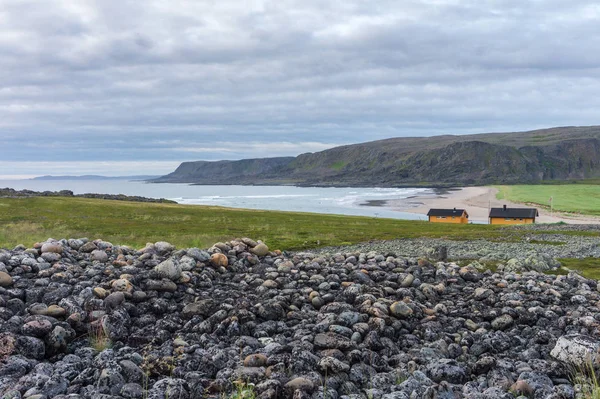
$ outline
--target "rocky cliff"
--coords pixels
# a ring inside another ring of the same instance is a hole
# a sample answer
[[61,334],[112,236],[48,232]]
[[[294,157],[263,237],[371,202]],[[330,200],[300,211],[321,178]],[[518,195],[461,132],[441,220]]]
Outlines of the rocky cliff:
[[275,176],[292,161],[295,157],[275,157],[277,158],[248,159],[233,161],[224,161],[210,162],[206,161],[188,162],[184,162],[172,173],[150,181],[156,182],[179,183],[220,184],[236,184],[257,182],[265,176]]
[[285,184],[334,186],[338,185],[359,186],[409,186],[421,185],[436,186],[532,183],[600,177],[600,126],[545,129],[528,132],[455,136],[441,136],[422,138],[396,138],[333,148],[322,152],[302,154],[294,158],[289,157],[210,162],[185,162],[174,172],[153,182],[179,182],[203,184]]

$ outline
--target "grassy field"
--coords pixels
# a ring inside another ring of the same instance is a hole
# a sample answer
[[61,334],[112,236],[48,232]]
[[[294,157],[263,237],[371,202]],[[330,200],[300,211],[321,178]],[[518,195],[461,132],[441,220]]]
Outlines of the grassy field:
[[[168,241],[180,248],[195,247],[206,248],[216,242],[246,236],[265,241],[272,249],[291,250],[312,248],[323,246],[348,245],[366,241],[425,237],[464,240],[483,238],[494,240],[520,241],[525,232],[521,230],[503,230],[501,226],[479,225],[438,224],[421,221],[270,211],[236,209],[217,207],[131,202],[76,198],[50,197],[37,197],[18,199],[0,198],[0,248],[11,248],[19,244],[28,246],[51,237],[56,239],[86,237],[92,239],[101,238],[116,244],[143,247],[147,242]],[[571,269],[579,270],[588,278],[600,278],[600,259],[590,258],[586,259],[560,259],[562,264]],[[599,236],[597,232],[584,231],[542,231],[538,233]],[[563,242],[532,241],[554,245],[563,245]]]
[[600,185],[592,184],[563,184],[561,185],[531,185],[497,186],[499,192],[496,198],[516,202],[526,203],[549,209],[550,207],[549,198],[553,196],[553,209],[557,211],[595,215],[600,215]]
[[[563,259],[558,259],[562,266],[570,270],[574,270],[580,272],[584,276],[588,278],[595,279],[600,279],[600,258],[585,258],[579,259],[565,258]],[[566,274],[563,268],[561,271],[564,273],[557,273],[560,274]]]
[[82,237],[93,239],[100,238],[118,244],[140,247],[149,242],[168,241],[179,247],[207,247],[219,241],[245,236],[263,240],[272,248],[286,250],[335,245],[347,245],[372,240],[424,237],[442,237],[454,239],[494,238],[504,235],[494,226],[472,224],[468,225],[434,224],[422,221],[417,221],[286,212],[232,209],[217,207],[127,202],[77,198],[38,197],[19,199],[0,198],[0,247],[11,248],[18,244],[30,246],[35,242],[51,237],[56,239]]

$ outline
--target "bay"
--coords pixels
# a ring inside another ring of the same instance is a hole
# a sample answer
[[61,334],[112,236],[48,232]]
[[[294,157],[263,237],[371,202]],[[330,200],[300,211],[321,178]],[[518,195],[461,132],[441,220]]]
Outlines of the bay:
[[271,210],[379,217],[415,220],[426,220],[425,216],[411,213],[395,211],[388,203],[409,198],[415,196],[434,195],[434,190],[426,188],[351,188],[347,187],[329,188],[318,187],[213,185],[155,184],[138,181],[108,180],[66,180],[0,180],[0,187],[9,187],[19,190],[26,189],[38,191],[48,191],[71,190],[75,194],[93,193],[134,195],[152,198],[164,198],[176,201],[181,204],[222,206],[226,207]]

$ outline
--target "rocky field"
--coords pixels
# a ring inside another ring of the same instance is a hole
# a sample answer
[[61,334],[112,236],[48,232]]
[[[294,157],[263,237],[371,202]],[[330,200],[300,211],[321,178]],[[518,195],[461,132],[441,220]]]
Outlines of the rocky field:
[[[565,225],[561,226],[537,225],[526,227],[516,227],[512,226],[506,229],[506,236],[503,240],[493,241],[486,239],[460,241],[430,238],[375,241],[349,246],[319,248],[313,252],[324,255],[337,253],[356,252],[371,252],[386,253],[390,252],[406,258],[415,257],[423,257],[431,259],[439,259],[439,249],[444,247],[448,258],[461,261],[467,260],[483,264],[498,264],[501,271],[519,272],[530,271],[546,272],[559,268],[560,264],[556,259],[565,258],[600,258],[600,238],[596,235],[585,235],[569,234],[575,232],[598,233],[600,225]],[[524,234],[511,234],[517,231],[524,232]]]
[[[515,248],[495,246],[484,254],[476,242],[456,243],[417,240],[367,244],[355,247],[289,254],[270,250],[265,244],[246,238],[203,249],[177,249],[165,242],[157,242],[139,250],[89,239],[54,240],[0,252],[0,397],[4,399],[87,398],[320,398],[343,399],[474,398],[591,398],[584,371],[600,364],[600,284],[577,275],[555,276],[526,270],[532,263],[508,268],[509,260],[537,256],[552,268],[556,253],[548,252],[545,247],[570,251],[571,245],[514,244]],[[435,247],[447,245],[450,255],[461,250],[477,259],[503,253],[507,264],[497,272],[479,269],[479,262],[463,267],[449,261],[434,261]],[[584,239],[578,248],[595,255],[594,238]]]

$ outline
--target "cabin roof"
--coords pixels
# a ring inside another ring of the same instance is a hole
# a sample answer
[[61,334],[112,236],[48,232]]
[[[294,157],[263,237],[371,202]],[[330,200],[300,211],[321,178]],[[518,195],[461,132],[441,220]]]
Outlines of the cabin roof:
[[465,211],[464,209],[459,209],[453,208],[455,209],[430,209],[427,215],[428,216],[462,216],[462,214],[466,212]]
[[539,216],[539,211],[535,208],[491,208],[489,216],[491,218],[529,218],[533,219],[537,216]]

